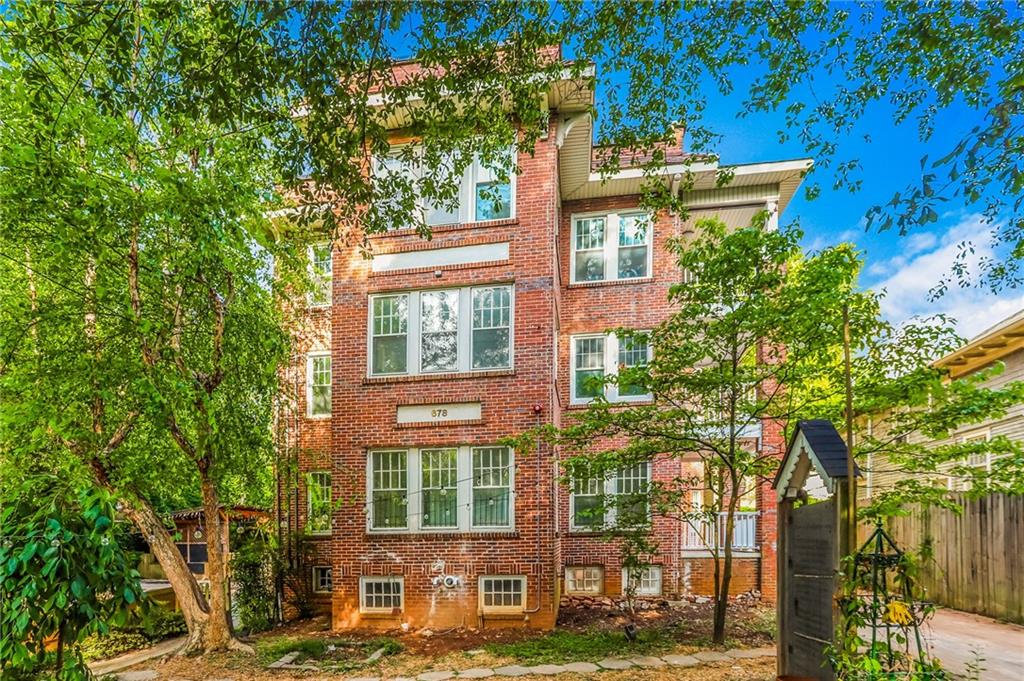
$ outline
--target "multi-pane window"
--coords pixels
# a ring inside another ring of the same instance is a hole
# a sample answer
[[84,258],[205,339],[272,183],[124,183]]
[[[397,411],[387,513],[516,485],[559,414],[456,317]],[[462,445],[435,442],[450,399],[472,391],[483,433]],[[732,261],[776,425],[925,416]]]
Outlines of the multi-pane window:
[[652,221],[648,213],[630,212],[573,217],[571,283],[638,279],[650,277],[652,232]]
[[513,337],[513,288],[509,285],[501,285],[374,295],[370,299],[369,342],[369,372],[371,376],[479,371],[511,368]]
[[646,524],[650,518],[648,499],[650,486],[650,463],[644,462],[624,467],[605,477],[576,475],[571,482],[570,507],[570,528],[576,531],[594,531],[609,527],[633,527]]
[[511,477],[511,453],[507,447],[481,447],[472,449],[472,472],[473,476],[472,499],[472,524],[476,527],[508,527],[510,523]]
[[420,294],[421,308],[420,312],[421,362],[420,370],[424,373],[457,370],[458,364],[459,289],[442,291],[425,291]]
[[504,368],[509,366],[509,356],[511,325],[511,292],[509,287],[474,288],[472,295],[472,333],[471,342],[472,368],[477,369]]
[[312,583],[313,591],[317,593],[329,593],[333,590],[332,583],[332,568],[328,566],[314,566],[312,569]]
[[571,524],[573,528],[586,530],[591,529],[600,529],[604,524],[604,510],[603,506],[604,480],[598,477],[590,476],[579,476],[572,481],[572,503]]
[[310,534],[329,534],[331,530],[332,493],[331,484],[331,473],[322,471],[307,473],[306,479],[308,507],[307,530]]
[[400,577],[360,577],[360,607],[362,612],[391,613],[402,612],[403,606],[404,579]]
[[[419,148],[408,151],[399,147],[391,153],[375,160],[374,175],[381,183],[380,190],[386,195],[380,199],[383,214],[394,218],[399,215],[406,216],[391,225],[391,230],[413,227],[421,220],[430,226],[511,218],[513,214],[515,197],[515,178],[513,153],[511,149],[492,162],[484,162],[477,154],[460,175],[454,172],[454,154],[442,154],[439,167],[432,173],[425,170],[423,154]],[[431,199],[425,196],[421,184],[427,175],[432,175],[434,181],[440,185],[446,198]],[[507,179],[501,179],[503,173]]]
[[477,530],[512,529],[514,522],[514,463],[512,450],[506,447],[488,446],[462,446],[373,451],[368,455],[368,527],[371,532],[470,531]]
[[[471,170],[474,201],[474,221],[482,221],[509,218],[512,213],[512,192],[511,177],[512,159],[510,151],[504,158],[500,158],[495,164],[485,164],[479,157],[475,158]],[[509,179],[505,181],[500,180],[498,169],[503,166]]]
[[588,337],[574,338],[573,343],[574,356],[573,388],[573,399],[578,400],[589,400],[601,394],[605,388],[604,382],[606,357],[605,356],[605,336],[590,336]]
[[408,314],[409,294],[404,294],[376,296],[372,299],[371,310],[371,363],[371,373],[378,375],[406,373],[408,365]]
[[332,375],[331,356],[327,354],[312,354],[308,356],[307,369],[307,411],[309,416],[314,417],[330,416],[332,407],[331,393]]
[[524,609],[526,589],[526,578],[519,576],[485,576],[480,578],[480,605],[485,612],[506,611],[516,612]]
[[599,566],[575,566],[565,568],[565,589],[568,594],[599,594],[603,592],[603,579],[604,575],[603,568]]
[[370,525],[374,529],[402,529],[407,526],[408,504],[408,480],[407,453],[404,449],[395,451],[378,451],[370,453],[371,507],[372,511]]
[[625,467],[617,471],[613,479],[614,487],[615,503],[611,510],[615,517],[614,522],[621,526],[636,526],[645,524],[649,520],[648,505],[649,477],[649,464],[645,462]]
[[[641,335],[620,336],[613,334],[574,336],[570,339],[572,369],[571,376],[571,402],[577,404],[586,403],[603,394],[608,401],[630,401],[651,399],[651,395],[632,370],[649,364],[653,352],[648,339]],[[604,380],[610,376],[616,379],[609,381]]]
[[622,575],[623,592],[630,588],[636,596],[660,596],[662,592],[662,570],[660,566],[649,565],[642,568],[623,568]]
[[583,218],[575,220],[574,237],[574,274],[573,281],[578,282],[605,280],[605,233],[607,217],[602,217]]
[[422,480],[421,489],[421,520],[423,528],[453,528],[458,526],[457,449],[423,449],[420,453]]
[[308,305],[313,306],[325,306],[330,304],[331,297],[333,270],[333,262],[331,248],[329,243],[320,243],[309,246],[308,253],[310,270],[311,288],[308,294]]

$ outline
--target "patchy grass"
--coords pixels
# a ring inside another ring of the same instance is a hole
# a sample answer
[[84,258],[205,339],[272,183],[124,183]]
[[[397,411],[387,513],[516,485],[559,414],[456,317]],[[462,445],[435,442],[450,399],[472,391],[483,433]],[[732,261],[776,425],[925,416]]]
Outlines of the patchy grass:
[[361,641],[340,638],[297,636],[279,636],[259,640],[256,645],[258,655],[261,661],[269,664],[292,652],[300,653],[294,663],[310,662],[340,663],[347,667],[355,665],[377,650],[383,648],[383,656],[395,655],[403,650],[402,644],[393,639],[382,637]]
[[630,643],[622,632],[608,631],[593,631],[585,632],[558,630],[540,637],[505,643],[489,643],[484,646],[487,651],[494,655],[513,658],[520,662],[537,663],[555,663],[573,661],[592,661],[606,657],[617,657],[653,654],[671,649],[677,644],[664,629],[647,629],[640,631],[636,642]]

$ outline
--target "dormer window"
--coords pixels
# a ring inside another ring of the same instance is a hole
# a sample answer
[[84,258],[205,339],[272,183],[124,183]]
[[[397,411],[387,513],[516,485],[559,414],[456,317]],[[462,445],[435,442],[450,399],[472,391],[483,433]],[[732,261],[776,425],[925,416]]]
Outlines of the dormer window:
[[573,217],[571,283],[643,279],[651,276],[651,250],[653,223],[649,213],[632,211],[619,213],[580,215]]

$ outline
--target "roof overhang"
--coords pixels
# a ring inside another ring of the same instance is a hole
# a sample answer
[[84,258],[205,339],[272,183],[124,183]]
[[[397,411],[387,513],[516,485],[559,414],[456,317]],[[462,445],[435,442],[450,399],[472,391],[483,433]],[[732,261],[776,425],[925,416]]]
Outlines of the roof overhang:
[[[771,162],[735,165],[722,165],[718,160],[696,157],[691,161],[654,167],[629,167],[607,174],[591,170],[593,124],[587,114],[582,120],[572,120],[572,128],[565,134],[560,155],[560,184],[562,199],[566,201],[618,196],[639,195],[649,183],[658,182],[671,189],[685,193],[719,189],[738,188],[768,185],[778,187],[778,212],[785,209],[813,164],[812,159],[799,159]],[[570,120],[568,116],[563,119],[563,125]]]
[[961,348],[935,362],[934,366],[947,369],[951,378],[958,378],[991,364],[1016,351],[1024,348],[1024,309],[984,331]]

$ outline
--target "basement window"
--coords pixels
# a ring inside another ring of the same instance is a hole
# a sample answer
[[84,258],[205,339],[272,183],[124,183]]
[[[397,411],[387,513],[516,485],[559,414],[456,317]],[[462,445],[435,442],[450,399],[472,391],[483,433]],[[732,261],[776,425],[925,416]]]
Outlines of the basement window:
[[603,584],[604,572],[601,566],[580,566],[578,567],[567,567],[565,571],[565,588],[567,594],[601,594],[603,590]]
[[637,596],[660,596],[662,592],[662,570],[661,566],[650,565],[643,568],[623,569],[622,574],[623,594],[630,585]]
[[314,566],[312,569],[312,588],[315,593],[329,593],[333,590],[332,577],[332,568],[328,566]]
[[360,577],[360,607],[362,613],[400,613],[403,609],[404,577]]
[[526,589],[526,576],[485,576],[480,578],[480,602],[483,612],[497,613],[504,612],[515,613],[522,612],[524,608]]

